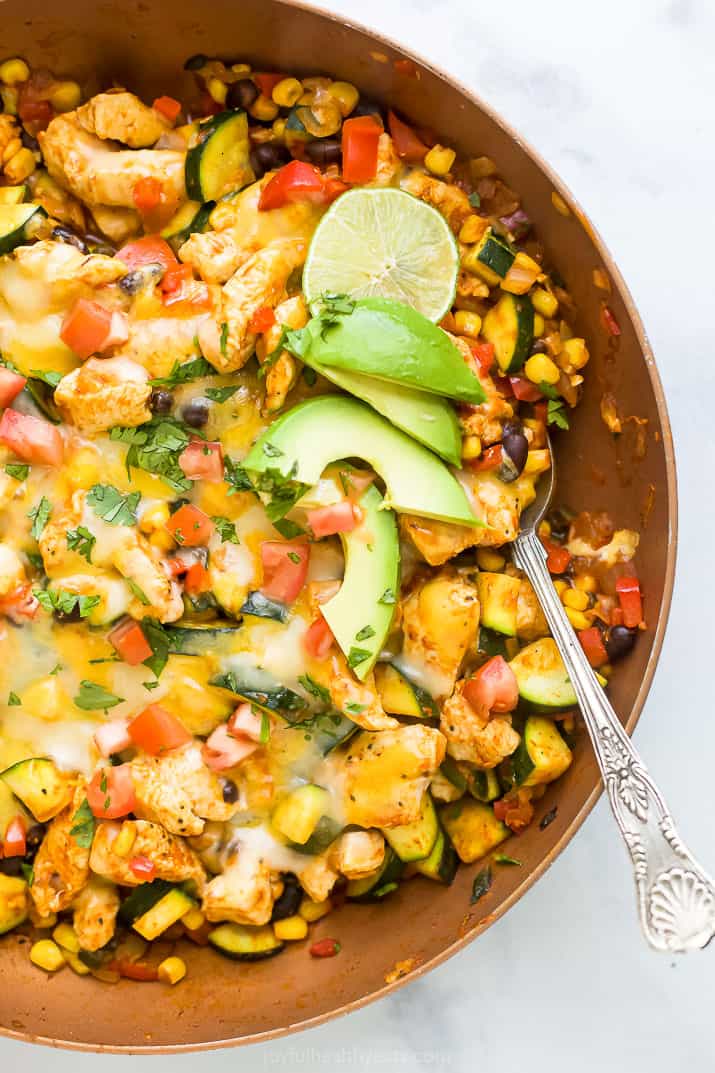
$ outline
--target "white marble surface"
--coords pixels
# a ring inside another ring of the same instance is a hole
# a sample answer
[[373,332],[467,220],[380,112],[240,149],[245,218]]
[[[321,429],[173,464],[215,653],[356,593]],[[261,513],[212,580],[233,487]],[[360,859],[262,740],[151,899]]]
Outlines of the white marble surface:
[[[515,0],[492,4],[471,0],[331,0],[334,9],[399,39],[472,85],[541,150],[585,206],[620,264],[650,333],[670,404],[680,471],[680,555],[676,596],[661,664],[636,738],[694,847],[715,868],[711,765],[715,747],[715,724],[711,712],[713,575],[704,565],[712,548],[715,498],[705,464],[715,459],[711,412],[715,381],[711,325],[715,219],[712,208],[714,94],[711,78],[715,9],[712,0]],[[252,1073],[271,1068],[310,1073],[343,1070],[480,1070],[599,1073],[653,1073],[686,1067],[704,1073],[715,1066],[712,995],[714,949],[679,960],[647,951],[636,927],[630,876],[603,800],[576,839],[526,899],[465,952],[398,994],[351,1016],[279,1043],[197,1056],[135,1058],[70,1055],[0,1040],[0,1070],[44,1073],[49,1059],[54,1073],[122,1073],[130,1068],[153,1073]]]

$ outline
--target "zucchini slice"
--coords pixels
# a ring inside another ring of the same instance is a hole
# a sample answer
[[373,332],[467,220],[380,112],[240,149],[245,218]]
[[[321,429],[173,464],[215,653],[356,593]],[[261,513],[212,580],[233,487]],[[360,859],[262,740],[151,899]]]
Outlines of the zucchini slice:
[[343,825],[329,815],[321,815],[312,833],[304,844],[291,842],[288,847],[299,853],[314,856],[323,852],[333,843],[343,830]]
[[199,124],[197,136],[199,142],[187,152],[185,171],[185,182],[188,198],[203,203],[217,200],[244,187],[254,181],[255,176],[250,164],[249,154],[250,150],[246,112],[238,110],[222,112],[205,120]]
[[169,893],[177,888],[175,884],[163,879],[156,879],[151,882],[141,884],[132,890],[128,897],[121,904],[118,916],[123,923],[131,925],[138,919],[146,914]]
[[410,680],[399,668],[392,664],[380,663],[375,666],[375,682],[385,711],[390,714],[407,716],[420,719],[439,719],[439,709],[430,694]]
[[499,300],[488,312],[483,320],[482,331],[483,337],[494,345],[496,360],[503,374],[519,371],[529,356],[534,334],[534,310],[530,299],[527,295],[519,296],[506,293]]
[[404,871],[404,864],[388,844],[383,863],[377,871],[363,878],[349,881],[346,888],[347,896],[353,900],[362,901],[373,901],[378,900],[396,889]]
[[258,590],[249,592],[243,605],[240,609],[240,613],[268,619],[284,623],[288,621],[289,615],[286,605],[264,595]]
[[572,762],[572,754],[570,749],[553,720],[543,716],[532,715],[527,718],[520,744],[509,760],[514,785],[532,786],[551,782],[558,778],[565,772]]
[[210,214],[215,206],[213,202],[203,204],[197,201],[188,201],[180,208],[161,232],[161,236],[167,240],[174,249],[178,249],[189,237],[192,233],[204,231],[209,221]]
[[420,861],[429,856],[433,849],[439,834],[439,824],[433,801],[429,793],[425,792],[422,799],[420,817],[411,823],[387,829],[381,829],[386,840],[402,862]]
[[320,819],[330,811],[331,801],[329,792],[323,788],[313,784],[305,784],[288,793],[279,803],[273,812],[271,820],[272,827],[291,842],[301,845],[307,843],[317,826]]
[[216,643],[222,640],[230,640],[241,627],[240,624],[216,623],[208,623],[195,625],[171,626],[165,630],[169,637],[169,653],[202,656],[212,653],[215,649]]
[[510,637],[517,636],[517,615],[518,597],[521,585],[520,579],[503,573],[480,572],[477,576],[477,584],[480,603],[480,623],[487,628]]
[[276,712],[289,719],[285,713],[301,711],[306,708],[306,702],[303,697],[286,687],[277,684],[273,689],[257,689],[242,682],[234,671],[228,671],[209,680],[209,685],[224,689],[258,707],[270,712]]
[[188,912],[198,904],[182,890],[177,887],[167,893],[149,909],[143,914],[133,921],[133,928],[145,939],[151,942],[184,916]]
[[286,719],[292,728],[302,733],[306,738],[310,737],[317,748],[324,756],[356,735],[360,728],[349,718],[338,712],[328,712],[318,713],[303,720],[291,719],[283,709],[280,714]]
[[483,857],[512,834],[507,826],[497,819],[491,806],[469,798],[463,798],[446,806],[441,810],[440,819],[448,834],[461,861],[471,863]]
[[0,777],[14,794],[30,812],[37,822],[43,823],[53,818],[69,804],[73,794],[73,781],[57,768],[53,760],[49,758],[30,758],[18,762],[0,773]]
[[550,636],[538,640],[522,649],[509,664],[516,676],[520,695],[523,699],[542,708],[563,709],[577,705],[577,698],[554,640]]
[[433,848],[429,856],[419,861],[415,862],[414,867],[419,874],[449,886],[454,879],[459,863],[459,858],[449,837],[444,830],[440,829]]
[[477,648],[479,653],[484,655],[489,658],[498,655],[502,656],[508,660],[505,635],[499,633],[482,625],[479,630]]
[[24,821],[26,830],[32,822],[29,814],[22,804],[13,794],[9,787],[4,781],[0,781],[0,845],[4,840],[9,823],[18,816]]
[[27,884],[23,878],[7,876],[0,872],[0,935],[5,934],[22,923],[26,919],[28,910]]
[[454,786],[463,794],[467,788],[467,779],[455,761],[451,756],[446,755],[439,769],[440,773]]
[[0,204],[0,256],[10,253],[17,247],[32,241],[37,225],[43,219],[47,219],[47,214],[41,206],[36,204]]
[[469,793],[477,800],[484,802],[490,802],[500,797],[502,793],[500,783],[495,770],[480,770],[476,769],[472,772],[468,785]]
[[490,285],[494,285],[505,278],[515,259],[515,254],[506,243],[495,235],[492,230],[488,229],[477,246],[470,250],[463,259],[463,264],[466,269],[483,277]]
[[27,188],[24,184],[17,186],[0,187],[0,205],[16,205],[22,203],[26,195]]
[[235,960],[252,961],[264,959],[278,954],[286,944],[281,940],[277,939],[272,928],[268,925],[256,927],[246,926],[233,923],[225,923],[208,933],[208,941],[216,949],[225,956]]

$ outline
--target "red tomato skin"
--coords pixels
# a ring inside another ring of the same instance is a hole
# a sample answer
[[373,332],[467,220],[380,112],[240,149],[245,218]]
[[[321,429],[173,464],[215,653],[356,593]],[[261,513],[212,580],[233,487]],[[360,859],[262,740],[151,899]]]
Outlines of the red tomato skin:
[[128,730],[133,742],[150,755],[158,755],[184,746],[193,740],[192,736],[175,716],[158,704],[152,704],[139,713],[129,724]]
[[195,480],[203,479],[212,482],[221,482],[224,477],[224,469],[222,447],[220,441],[211,441],[193,440],[184,450],[179,457],[178,461],[181,468],[187,478]]
[[307,653],[313,658],[320,661],[326,659],[335,641],[329,626],[320,614],[313,622],[306,632],[303,638],[303,645]]
[[117,252],[115,257],[126,265],[129,272],[150,264],[160,264],[167,270],[176,267],[178,263],[176,256],[167,242],[158,235],[148,235],[128,243]]
[[112,971],[117,972],[121,977],[132,980],[136,982],[154,982],[158,980],[158,968],[140,961],[132,961],[127,958],[122,959],[114,959],[108,963],[108,968]]
[[27,381],[27,378],[4,367],[0,367],[0,407],[8,407],[24,387]]
[[108,639],[124,662],[132,666],[141,664],[152,655],[152,650],[139,623],[128,617],[121,622],[108,634]]
[[63,341],[80,359],[85,360],[94,354],[100,352],[111,332],[112,313],[100,304],[80,297],[65,318],[61,327],[60,336]]
[[388,113],[388,127],[397,155],[402,159],[412,163],[418,163],[423,161],[425,156],[428,151],[428,147],[418,137],[413,128],[399,118],[391,109]]
[[519,694],[516,676],[502,656],[494,656],[466,681],[463,688],[463,695],[470,705],[478,712],[486,709],[491,712],[503,713],[512,712],[518,703]]
[[272,95],[273,90],[278,83],[282,81],[285,76],[279,73],[260,73],[252,75],[253,80],[259,88],[261,93],[266,97],[270,99]]
[[124,764],[113,767],[109,766],[97,770],[87,787],[87,800],[94,816],[103,819],[116,819],[124,817],[134,810],[136,802],[130,764]]
[[7,446],[23,461],[58,467],[63,463],[64,443],[57,427],[42,419],[20,413],[11,409],[6,409],[0,420],[0,442]]
[[338,503],[329,506],[318,508],[307,512],[308,523],[316,539],[354,530],[358,523],[355,510],[350,500],[346,498]]
[[169,96],[160,96],[154,100],[152,107],[173,124],[179,116],[182,107],[179,101]]
[[249,331],[254,334],[260,334],[268,331],[276,322],[276,318],[273,309],[269,306],[261,306],[253,315],[249,323]]
[[209,571],[199,561],[190,566],[185,575],[184,582],[184,590],[190,595],[197,596],[210,590],[211,587]]
[[502,462],[502,448],[501,443],[485,449],[480,457],[467,463],[470,469],[476,472],[482,472],[491,470],[499,467]]
[[345,181],[351,183],[364,183],[372,181],[377,174],[378,146],[379,138],[383,129],[372,116],[360,116],[344,120],[342,134],[342,151],[343,155],[342,176]]
[[135,183],[132,193],[132,198],[135,206],[142,214],[150,212],[162,203],[164,196],[162,183],[156,178],[149,176],[140,179]]
[[541,540],[547,552],[547,567],[551,574],[562,574],[570,564],[571,556],[567,549],[562,547],[547,540]]
[[6,858],[16,857],[19,856],[24,857],[27,851],[25,825],[22,817],[18,815],[11,819],[6,828],[4,841],[2,847],[2,855]]
[[324,937],[314,942],[309,948],[309,952],[312,957],[319,958],[335,957],[340,951],[342,945],[336,940],[328,937]]
[[488,373],[492,370],[495,360],[495,352],[493,343],[487,342],[474,342],[470,344],[470,348],[477,362],[482,373]]
[[[296,599],[304,585],[308,569],[310,556],[310,546],[304,542],[264,541],[261,545],[261,557],[263,568],[263,581],[260,587],[261,592],[268,597],[290,604]],[[297,556],[298,562],[292,561]]]
[[289,203],[303,200],[318,201],[323,200],[324,182],[323,177],[317,168],[305,162],[294,160],[279,169],[262,191],[258,207],[260,211],[268,211],[282,207]]
[[21,625],[26,621],[34,619],[40,607],[38,599],[33,593],[31,584],[26,583],[18,586],[7,595],[0,600],[0,614],[5,615],[17,625]]
[[514,395],[519,401],[532,403],[537,402],[543,399],[543,395],[537,386],[522,377],[513,376],[508,378]]
[[129,863],[129,867],[133,874],[144,882],[150,882],[155,878],[156,872],[156,867],[153,861],[144,855],[139,854],[130,859]]
[[214,530],[214,524],[206,514],[191,504],[185,504],[171,516],[165,527],[171,534],[179,545],[183,547],[201,546],[206,544]]

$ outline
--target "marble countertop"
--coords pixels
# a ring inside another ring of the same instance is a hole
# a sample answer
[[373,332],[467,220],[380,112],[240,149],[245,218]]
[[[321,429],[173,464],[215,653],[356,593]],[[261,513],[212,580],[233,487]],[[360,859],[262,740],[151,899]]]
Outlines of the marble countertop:
[[[712,130],[712,45],[715,40],[715,6],[711,0],[600,0],[592,5],[565,0],[516,0],[492,5],[466,0],[331,0],[331,8],[400,40],[471,85],[544,154],[586,208],[624,273],[649,332],[670,406],[680,477],[680,549],[676,594],[661,662],[636,738],[690,844],[715,869],[715,841],[707,759],[715,746],[715,723],[709,710],[715,581],[705,568],[715,526],[715,496],[702,474],[715,453],[710,394],[715,394],[715,364],[710,336],[715,225],[711,194],[715,152]],[[712,978],[714,950],[677,959],[649,952],[639,935],[627,860],[602,799],[574,841],[526,898],[466,951],[389,998],[352,1015],[281,1042],[209,1054],[130,1059],[144,1073],[252,1073],[271,1068],[297,1071],[379,1070],[385,1073],[422,1069],[462,1073],[475,1068],[542,1073],[621,1071],[658,1073],[681,1068],[713,1068]],[[119,1073],[130,1068],[128,1058],[55,1053],[0,1039],[0,1070],[40,1073],[50,1060],[54,1073]]]

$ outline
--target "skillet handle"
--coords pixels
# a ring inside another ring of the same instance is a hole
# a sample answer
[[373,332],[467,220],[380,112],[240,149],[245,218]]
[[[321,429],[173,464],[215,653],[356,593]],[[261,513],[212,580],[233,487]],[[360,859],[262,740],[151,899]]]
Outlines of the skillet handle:
[[561,603],[546,566],[546,553],[533,529],[521,533],[513,545],[514,563],[525,572],[536,593],[577,695],[580,709],[590,735],[613,813],[632,860],[640,919],[645,938],[658,951],[684,952],[705,947],[715,933],[715,885],[681,841],[663,797],[632,744],[589,664]]

